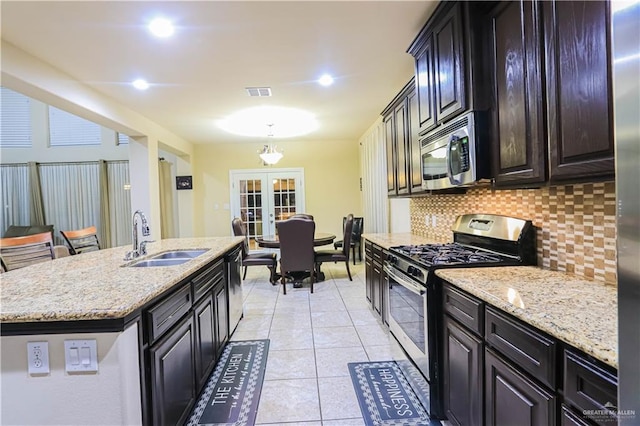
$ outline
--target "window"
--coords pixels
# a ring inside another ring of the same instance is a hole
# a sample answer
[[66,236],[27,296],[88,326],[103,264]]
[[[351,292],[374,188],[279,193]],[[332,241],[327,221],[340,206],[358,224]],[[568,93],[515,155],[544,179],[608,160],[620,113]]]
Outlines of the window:
[[32,147],[31,134],[31,123],[30,98],[2,86],[0,95],[1,97],[1,105],[0,110],[1,120],[0,147]]
[[49,119],[50,141],[50,146],[88,146],[101,144],[101,127],[95,123],[49,105]]
[[117,137],[118,137],[117,141],[117,145],[125,145],[129,144],[129,136],[125,134],[119,133],[117,133]]

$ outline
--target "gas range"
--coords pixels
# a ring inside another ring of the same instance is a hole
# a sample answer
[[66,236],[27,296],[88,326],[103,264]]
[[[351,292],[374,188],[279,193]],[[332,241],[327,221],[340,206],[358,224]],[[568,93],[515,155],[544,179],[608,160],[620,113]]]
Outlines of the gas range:
[[387,263],[397,270],[411,277],[425,286],[433,270],[445,268],[527,265],[536,264],[535,229],[530,221],[498,215],[480,214],[469,214],[458,217],[452,229],[455,238],[453,243],[390,247]]

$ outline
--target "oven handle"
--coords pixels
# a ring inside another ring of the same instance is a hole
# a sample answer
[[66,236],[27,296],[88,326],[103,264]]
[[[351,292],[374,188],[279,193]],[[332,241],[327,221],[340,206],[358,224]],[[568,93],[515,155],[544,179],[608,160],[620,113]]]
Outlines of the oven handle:
[[[387,275],[392,278],[402,286],[419,295],[422,296],[426,293],[426,289],[423,287],[410,281],[394,272],[392,268],[386,265],[383,268]],[[389,282],[389,288],[391,288],[391,282]]]

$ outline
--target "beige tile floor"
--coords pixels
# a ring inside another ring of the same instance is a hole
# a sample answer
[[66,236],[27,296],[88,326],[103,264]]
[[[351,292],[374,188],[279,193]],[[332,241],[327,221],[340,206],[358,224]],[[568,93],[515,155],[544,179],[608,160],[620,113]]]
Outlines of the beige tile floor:
[[232,340],[270,339],[270,345],[266,373],[258,409],[256,425],[359,426],[364,424],[347,366],[348,362],[379,361],[407,358],[401,348],[369,307],[365,297],[364,262],[351,267],[353,281],[349,281],[344,264],[322,264],[327,280],[315,284],[313,295],[309,291],[309,283],[296,290],[289,283],[286,296],[282,294],[282,285],[272,286],[268,281],[268,270],[264,267],[250,267],[243,285],[244,299],[244,316],[233,335]]

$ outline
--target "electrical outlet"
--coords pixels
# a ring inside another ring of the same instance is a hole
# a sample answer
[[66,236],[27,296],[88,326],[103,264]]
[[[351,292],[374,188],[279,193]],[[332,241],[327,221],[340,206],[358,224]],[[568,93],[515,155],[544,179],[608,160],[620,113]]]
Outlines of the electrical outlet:
[[49,360],[48,345],[48,341],[42,341],[38,342],[28,342],[27,345],[28,373],[31,375],[45,375],[50,373]]

